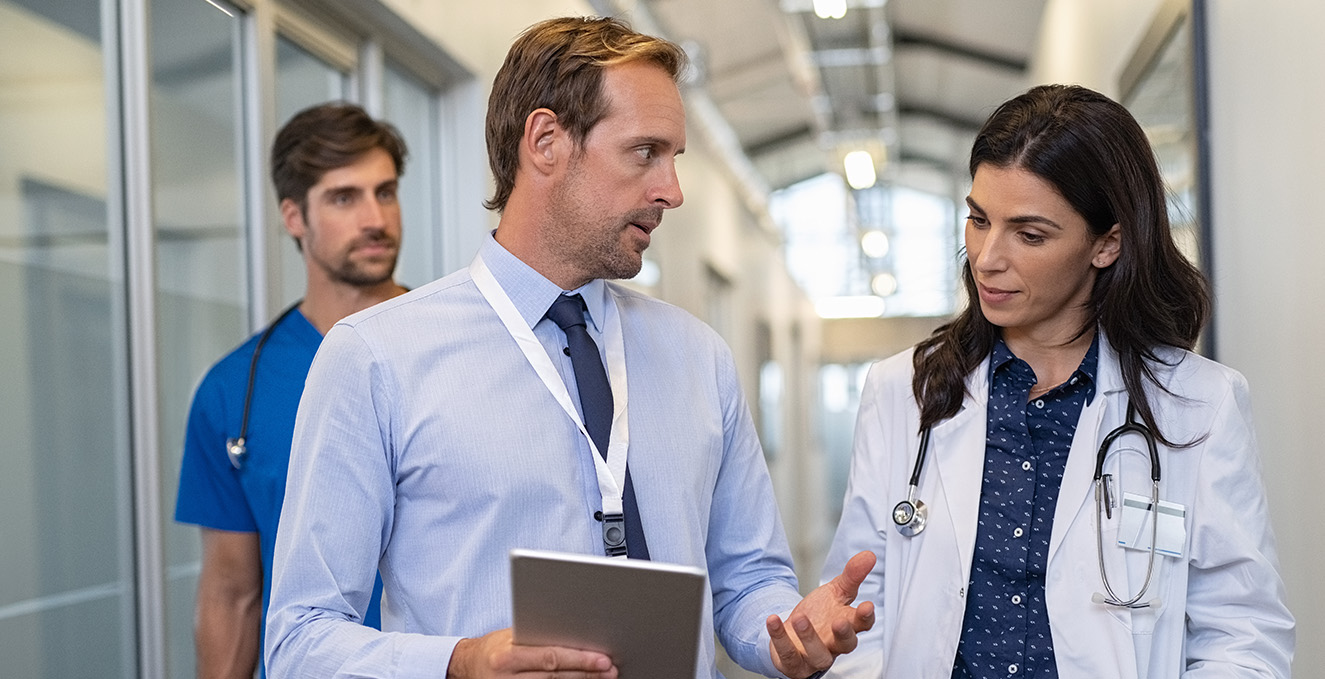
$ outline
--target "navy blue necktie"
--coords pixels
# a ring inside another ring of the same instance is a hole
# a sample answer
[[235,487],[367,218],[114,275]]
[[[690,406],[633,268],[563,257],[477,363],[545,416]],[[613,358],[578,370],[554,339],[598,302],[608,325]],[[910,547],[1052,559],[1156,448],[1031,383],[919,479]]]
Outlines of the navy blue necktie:
[[[546,317],[555,322],[566,334],[568,349],[577,385],[586,429],[603,459],[607,458],[614,404],[610,385],[596,344],[587,332],[584,300],[578,295],[560,295],[546,312]],[[623,492],[624,525],[627,554],[631,558],[648,559],[649,555],[635,497],[631,475],[627,466]],[[605,531],[605,543],[611,542]],[[610,521],[613,517],[604,517],[604,521]],[[610,530],[609,523],[604,526]]]

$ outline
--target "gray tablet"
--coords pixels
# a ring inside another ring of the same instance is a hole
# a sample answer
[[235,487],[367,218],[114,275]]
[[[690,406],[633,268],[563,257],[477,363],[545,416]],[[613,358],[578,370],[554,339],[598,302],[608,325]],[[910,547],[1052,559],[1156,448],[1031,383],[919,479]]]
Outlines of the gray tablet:
[[514,642],[526,645],[552,645],[601,651],[612,657],[622,679],[675,679],[695,677],[704,598],[707,592],[704,573],[698,568],[644,561],[529,550],[511,550]]

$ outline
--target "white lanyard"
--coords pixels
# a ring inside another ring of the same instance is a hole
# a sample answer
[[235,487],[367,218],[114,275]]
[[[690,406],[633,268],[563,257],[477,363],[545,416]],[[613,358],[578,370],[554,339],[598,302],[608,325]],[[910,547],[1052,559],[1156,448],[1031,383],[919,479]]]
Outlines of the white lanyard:
[[542,345],[484,262],[480,252],[474,259],[469,268],[472,277],[479,290],[498,316],[544,384],[574,423],[588,444],[595,467],[604,515],[623,514],[622,494],[629,441],[627,405],[627,384],[623,332],[617,307],[611,294],[606,294],[603,324],[608,372],[614,407],[607,459],[603,459],[575,407],[565,383]]

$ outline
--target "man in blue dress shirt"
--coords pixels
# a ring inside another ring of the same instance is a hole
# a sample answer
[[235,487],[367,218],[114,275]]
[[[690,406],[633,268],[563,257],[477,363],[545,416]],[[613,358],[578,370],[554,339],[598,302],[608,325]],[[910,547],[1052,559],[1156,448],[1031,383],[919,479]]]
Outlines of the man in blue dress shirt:
[[[269,602],[273,550],[283,498],[296,411],[310,365],[324,335],[338,319],[405,291],[392,280],[401,236],[401,217],[396,192],[407,149],[395,129],[352,104],[323,104],[297,113],[278,133],[272,148],[272,173],[285,228],[295,240],[306,264],[306,297],[213,366],[196,391],[189,415],[175,517],[177,521],[201,526],[203,549],[195,618],[195,635],[198,677],[251,679],[262,649],[262,622]],[[365,611],[364,624],[379,625],[376,598]]]
[[[714,634],[738,663],[762,674],[804,679],[828,667],[873,621],[872,603],[851,607],[857,587],[873,565],[873,555],[862,553],[833,581],[801,600],[766,468],[728,348],[710,328],[678,308],[603,281],[634,276],[664,211],[683,202],[673,160],[685,147],[685,116],[676,82],[685,55],[672,43],[636,33],[613,19],[554,19],[533,26],[516,41],[496,79],[489,103],[487,141],[497,191],[487,205],[502,217],[469,268],[341,321],[329,332],[311,370],[296,427],[285,510],[278,539],[266,659],[280,677],[496,677],[617,677],[609,656],[570,648],[513,646],[508,551],[518,547],[602,555],[610,543],[601,521],[624,511],[628,543],[633,520],[653,559],[705,569],[710,585],[696,677],[714,677]],[[595,441],[588,401],[579,397],[584,364],[572,360],[571,328],[546,316],[562,295],[576,295],[569,324],[583,324],[611,390],[611,437]],[[365,609],[376,569],[385,583],[381,633],[355,624]]]

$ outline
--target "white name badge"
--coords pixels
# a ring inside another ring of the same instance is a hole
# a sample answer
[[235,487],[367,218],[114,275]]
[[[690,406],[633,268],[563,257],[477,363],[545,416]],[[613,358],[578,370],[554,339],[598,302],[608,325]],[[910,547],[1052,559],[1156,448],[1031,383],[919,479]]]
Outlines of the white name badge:
[[1158,515],[1155,542],[1155,551],[1166,556],[1182,557],[1185,540],[1185,506],[1161,500],[1157,512],[1151,511],[1151,498],[1133,493],[1124,493],[1122,511],[1118,535],[1118,544],[1129,549],[1149,551],[1152,529],[1151,520]]

